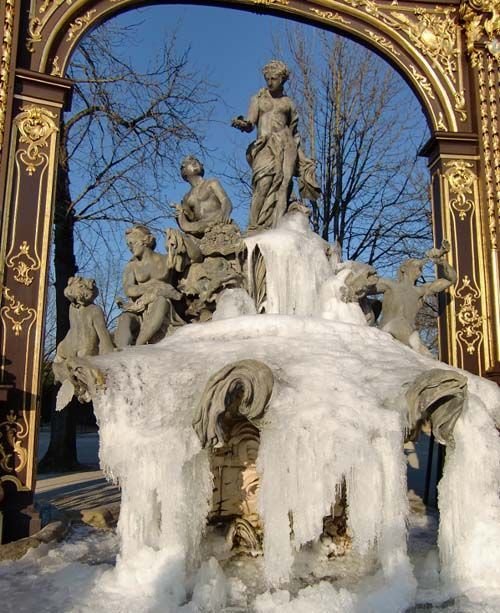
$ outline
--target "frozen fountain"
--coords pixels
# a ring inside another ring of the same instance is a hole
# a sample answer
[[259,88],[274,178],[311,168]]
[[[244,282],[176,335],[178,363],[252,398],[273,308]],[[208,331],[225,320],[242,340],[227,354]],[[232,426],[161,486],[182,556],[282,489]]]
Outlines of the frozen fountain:
[[[421,297],[453,285],[454,272],[446,261],[446,247],[429,251],[428,260],[442,264],[446,277],[424,286],[414,285],[425,260],[407,260],[398,281],[380,279],[371,266],[341,261],[339,252],[309,229],[307,211],[301,203],[290,206],[289,186],[270,183],[262,196],[262,170],[271,155],[257,110],[233,123],[245,132],[257,124],[259,134],[249,158],[255,175],[251,217],[254,233],[244,239],[230,219],[225,193],[215,179],[204,179],[201,163],[189,157],[181,171],[192,187],[178,208],[180,231],[168,231],[166,256],[155,252],[155,241],[143,225],[130,231],[127,238],[133,257],[124,274],[127,297],[115,342],[122,350],[109,352],[107,335],[96,333],[96,346],[85,355],[59,351],[60,406],[73,394],[93,401],[100,430],[100,462],[107,476],[121,486],[120,551],[115,567],[101,574],[91,590],[106,611],[246,611],[287,613],[390,612],[412,610],[417,602],[438,603],[466,596],[471,601],[500,603],[500,518],[499,489],[500,445],[496,428],[500,421],[500,392],[495,384],[436,361],[423,349],[413,324]],[[408,527],[414,525],[407,498],[404,440],[418,432],[428,422],[437,440],[449,446],[439,490],[439,564],[428,545],[408,555]],[[314,187],[307,162],[287,124],[273,135],[288,156],[292,140],[303,176],[299,182],[308,198]],[[375,327],[369,294],[384,292],[381,325]],[[73,316],[92,306],[93,296],[80,303]]]

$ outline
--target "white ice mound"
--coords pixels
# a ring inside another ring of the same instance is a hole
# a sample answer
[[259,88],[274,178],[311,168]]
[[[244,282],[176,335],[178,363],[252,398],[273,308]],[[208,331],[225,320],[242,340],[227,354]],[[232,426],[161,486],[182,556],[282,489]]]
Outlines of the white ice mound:
[[[93,401],[101,432],[100,458],[104,468],[122,485],[122,507],[119,525],[122,542],[122,565],[142,550],[170,552],[185,564],[196,559],[212,490],[207,451],[202,449],[192,427],[194,410],[209,378],[222,367],[244,358],[262,361],[274,372],[275,385],[262,427],[258,464],[260,475],[260,508],[264,524],[264,568],[271,586],[288,581],[296,549],[320,536],[323,516],[328,515],[343,478],[347,485],[348,520],[357,552],[375,551],[386,581],[403,586],[410,603],[415,586],[406,550],[406,466],[401,444],[408,418],[404,392],[421,372],[445,365],[415,353],[376,328],[303,317],[280,315],[254,315],[207,323],[187,325],[158,345],[133,348],[92,360],[107,375],[107,384]],[[497,546],[500,541],[500,509],[498,503],[498,463],[500,448],[493,428],[500,412],[500,393],[495,385],[469,374],[469,400],[464,419],[459,420],[457,446],[445,471],[441,514],[444,572],[450,585],[467,579],[472,587],[486,570],[491,589],[500,589],[500,578],[492,572],[499,566]],[[468,461],[460,458],[474,458],[474,474],[466,478]],[[464,490],[473,479],[473,493]],[[484,530],[477,523],[487,520]]]

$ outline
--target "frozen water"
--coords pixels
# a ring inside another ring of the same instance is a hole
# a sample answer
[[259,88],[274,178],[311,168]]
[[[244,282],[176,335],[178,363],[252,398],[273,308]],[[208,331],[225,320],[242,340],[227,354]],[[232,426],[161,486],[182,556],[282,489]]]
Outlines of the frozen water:
[[[289,215],[278,229],[246,239],[250,252],[258,246],[267,263],[267,315],[249,315],[247,298],[235,292],[222,299],[216,321],[185,326],[157,345],[130,348],[92,361],[107,374],[107,386],[93,401],[101,435],[100,461],[107,474],[122,486],[122,506],[118,529],[120,549],[114,569],[86,571],[91,592],[85,606],[102,598],[104,611],[209,611],[252,610],[262,613],[402,612],[421,600],[462,602],[465,611],[476,602],[493,602],[500,592],[499,567],[500,507],[498,502],[500,445],[494,426],[500,422],[500,393],[495,385],[469,374],[469,406],[455,427],[456,449],[450,450],[440,491],[441,523],[439,539],[442,578],[431,549],[417,552],[416,577],[407,549],[408,504],[405,478],[406,462],[401,443],[408,424],[404,390],[419,374],[438,365],[396,341],[388,334],[365,324],[356,306],[341,302],[342,275],[332,279],[332,265],[325,252],[326,244],[309,230],[301,215]],[[200,547],[212,489],[208,452],[202,449],[192,427],[194,409],[210,376],[232,362],[251,358],[266,363],[274,373],[276,385],[262,425],[258,465],[260,476],[259,506],[264,525],[264,559],[245,561],[235,576],[230,562],[203,557]],[[317,546],[324,522],[345,480],[349,528],[353,537],[353,550],[346,564],[326,560]]]

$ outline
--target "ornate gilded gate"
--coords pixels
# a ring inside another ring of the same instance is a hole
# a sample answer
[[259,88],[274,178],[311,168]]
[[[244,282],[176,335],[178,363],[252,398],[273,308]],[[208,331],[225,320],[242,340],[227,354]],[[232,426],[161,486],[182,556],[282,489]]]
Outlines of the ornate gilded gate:
[[[432,136],[422,152],[428,157],[431,176],[435,241],[448,238],[453,246],[449,258],[458,271],[458,280],[446,310],[446,317],[440,331],[442,360],[500,382],[500,304],[498,235],[500,203],[499,69],[500,51],[500,0],[448,0],[443,2],[383,0],[227,0],[234,7],[295,17],[351,36],[389,61],[404,77],[420,101],[426,115]],[[87,30],[119,11],[149,3],[142,0],[2,0],[0,11],[0,201],[1,205],[0,294],[0,506],[4,515],[4,535],[11,539],[27,533],[36,524],[30,511],[35,481],[35,461],[48,254],[52,220],[59,121],[71,98],[71,82],[63,78],[73,50]]]

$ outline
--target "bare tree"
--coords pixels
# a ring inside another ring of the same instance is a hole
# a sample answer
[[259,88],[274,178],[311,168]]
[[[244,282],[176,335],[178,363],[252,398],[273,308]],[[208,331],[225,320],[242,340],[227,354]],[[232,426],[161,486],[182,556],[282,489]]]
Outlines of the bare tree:
[[[189,60],[189,50],[179,53],[175,33],[166,36],[164,44],[150,64],[144,67],[128,55],[128,49],[137,47],[136,26],[122,27],[105,24],[83,40],[73,58],[68,75],[75,83],[72,112],[66,114],[61,128],[54,228],[54,261],[57,343],[63,339],[69,328],[69,306],[63,292],[69,280],[79,270],[75,252],[75,241],[80,242],[79,258],[94,257],[97,252],[105,260],[105,248],[113,243],[113,231],[124,222],[165,220],[169,215],[162,196],[165,183],[177,170],[178,160],[187,150],[200,149],[203,141],[203,129],[210,114],[214,96],[204,78],[192,69]],[[53,416],[49,449],[40,464],[42,470],[69,470],[77,465],[74,417],[70,408]]]
[[412,252],[426,250],[431,237],[427,181],[416,154],[428,134],[424,119],[409,89],[393,69],[368,50],[342,37],[319,31],[314,34],[296,26],[275,42],[274,54],[286,60],[292,71],[289,88],[301,115],[301,135],[307,154],[318,161],[317,171],[322,191],[321,199],[312,203],[312,222],[314,230],[327,240],[338,240],[347,259],[358,259],[385,268]]

